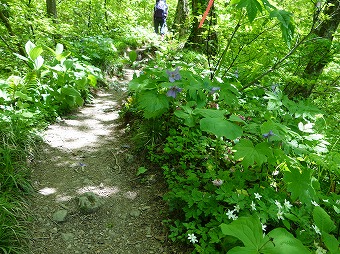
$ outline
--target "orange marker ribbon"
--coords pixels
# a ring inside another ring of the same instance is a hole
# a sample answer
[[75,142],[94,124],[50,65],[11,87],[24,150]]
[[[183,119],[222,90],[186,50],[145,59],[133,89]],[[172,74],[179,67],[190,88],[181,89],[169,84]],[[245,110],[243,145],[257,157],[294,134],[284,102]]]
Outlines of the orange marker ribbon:
[[211,8],[214,1],[215,0],[210,0],[206,9],[203,15],[202,19],[199,24],[198,28],[201,28]]

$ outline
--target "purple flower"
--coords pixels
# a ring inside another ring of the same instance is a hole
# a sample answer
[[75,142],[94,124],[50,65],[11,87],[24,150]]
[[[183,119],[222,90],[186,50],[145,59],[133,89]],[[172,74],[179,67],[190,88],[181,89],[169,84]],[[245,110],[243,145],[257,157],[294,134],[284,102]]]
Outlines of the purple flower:
[[234,75],[238,80],[239,74],[237,69],[236,68]]
[[214,94],[216,92],[220,90],[220,87],[212,87],[210,91],[210,94]]
[[176,86],[171,86],[166,95],[169,97],[171,97],[176,98],[177,94],[178,93],[182,91],[182,90],[183,89]]
[[271,130],[267,133],[263,134],[264,139],[265,138],[268,138],[274,135],[273,131]]
[[275,93],[276,91],[277,86],[278,88],[278,84],[273,84],[271,87],[272,92]]
[[172,84],[175,80],[180,80],[181,78],[179,71],[179,70],[178,66],[174,71],[167,70],[166,73],[167,73],[169,77],[169,80]]

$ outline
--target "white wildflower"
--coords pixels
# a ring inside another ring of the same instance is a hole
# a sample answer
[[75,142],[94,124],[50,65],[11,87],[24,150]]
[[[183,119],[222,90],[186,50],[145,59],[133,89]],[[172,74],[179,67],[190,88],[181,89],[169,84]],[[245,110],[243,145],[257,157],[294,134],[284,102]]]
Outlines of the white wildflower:
[[312,225],[312,227],[315,231],[317,234],[321,235],[321,231],[320,230],[316,225]]
[[258,193],[254,193],[256,199],[260,200],[262,196]]
[[252,201],[251,205],[250,205],[252,209],[252,210],[256,210],[256,204]]
[[216,179],[212,181],[212,182],[214,186],[218,186],[218,187],[222,185],[223,184],[223,180],[219,179]]
[[277,214],[278,219],[281,220],[279,219],[284,220],[283,213],[283,212],[279,210]]
[[188,234],[188,239],[189,239],[191,243],[196,244],[194,243],[198,242],[197,237],[193,234]]
[[281,203],[277,200],[275,200],[275,204],[278,208],[280,211],[282,208],[282,207]]
[[315,252],[315,254],[326,254],[327,252],[328,251],[322,248],[323,247],[318,246]]
[[238,218],[238,216],[233,214],[232,217],[233,220],[237,220]]
[[240,211],[240,206],[239,205],[235,205],[234,208],[235,211],[238,212]]
[[285,199],[284,204],[284,205],[288,210],[291,209],[292,206],[290,202]]
[[267,226],[267,225],[261,223],[262,229],[265,233]]
[[272,175],[275,176],[279,174],[279,172],[280,171],[276,170],[272,172]]
[[235,212],[233,210],[229,210],[229,208],[226,214],[228,217],[228,219],[232,219],[234,215],[233,213]]
[[319,206],[320,205],[316,202],[314,201],[310,202],[315,206]]

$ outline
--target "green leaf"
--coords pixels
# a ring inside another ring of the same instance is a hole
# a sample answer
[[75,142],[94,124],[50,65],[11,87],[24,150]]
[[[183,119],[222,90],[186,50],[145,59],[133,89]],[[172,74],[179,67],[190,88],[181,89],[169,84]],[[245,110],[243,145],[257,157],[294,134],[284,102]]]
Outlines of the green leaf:
[[221,89],[220,94],[220,100],[223,100],[227,105],[232,106],[237,105],[239,102],[237,97],[234,92],[229,89]]
[[232,5],[238,4],[241,0],[231,0],[230,3]]
[[292,14],[284,10],[275,10],[271,12],[270,15],[271,18],[276,17],[279,21],[285,28],[289,28],[289,24],[291,23],[291,18]]
[[315,224],[320,230],[323,234],[323,232],[330,233],[335,227],[334,223],[330,217],[324,209],[318,206],[316,206],[313,211],[313,217]]
[[271,253],[279,254],[294,254],[310,254],[309,250],[303,245],[301,241],[297,239],[285,229],[283,228],[277,228],[268,233],[268,236],[273,239],[274,247],[268,246],[269,245],[264,246],[262,254],[263,253],[273,254]]
[[240,118],[241,117],[235,115],[231,115],[229,118],[230,121],[235,122],[244,123],[245,125],[246,122]]
[[81,95],[75,88],[71,87],[65,87],[61,88],[61,93],[65,94],[66,95],[78,97],[81,97]]
[[237,6],[239,8],[241,8],[246,7],[248,18],[250,22],[253,22],[254,18],[255,19],[257,12],[258,11],[262,12],[262,7],[260,3],[256,0],[241,0]]
[[31,118],[35,115],[33,113],[26,111],[21,114],[21,115],[26,118]]
[[137,55],[136,51],[130,51],[129,54],[129,58],[131,62],[132,62],[136,61],[137,57]]
[[90,85],[94,87],[95,87],[97,83],[97,79],[94,75],[90,74],[89,74],[87,78],[89,82]]
[[235,159],[242,159],[242,165],[246,168],[256,163],[259,167],[260,166],[265,162],[267,161],[267,156],[265,155],[271,153],[271,152],[267,144],[262,143],[258,144],[254,147],[252,142],[251,141],[246,139],[242,139],[234,148],[237,150],[235,154]]
[[242,247],[238,246],[236,247],[235,247],[228,251],[227,254],[259,254],[260,252],[256,249],[252,247]]
[[283,181],[288,185],[287,190],[291,193],[291,197],[294,201],[298,199],[298,198],[303,202],[307,204],[310,204],[312,200],[316,200],[316,193],[313,187],[312,186],[312,170],[308,168],[303,168],[300,173],[300,170],[297,168],[293,168],[293,167],[289,169],[291,170],[286,172],[285,171]]
[[326,246],[330,252],[332,254],[340,254],[339,243],[337,239],[332,235],[326,233],[322,233],[322,238]]
[[42,47],[36,47],[32,49],[29,53],[30,58],[34,61],[40,56],[43,51]]
[[145,173],[145,171],[146,173],[148,169],[144,167],[139,167],[137,170],[136,176],[137,175],[138,176]]
[[280,27],[282,32],[282,36],[285,42],[290,46],[290,43],[294,35],[295,26],[294,25],[292,19],[292,13],[288,12],[284,10],[275,10],[271,12],[270,15],[271,18],[276,17],[280,23]]
[[32,97],[30,97],[26,94],[20,91],[16,91],[14,94],[14,98],[19,98],[24,101],[32,101]]
[[219,118],[224,119],[224,115],[227,113],[226,110],[207,109],[195,109],[194,112],[195,114],[199,114],[203,116],[203,117],[210,118]]
[[209,133],[211,133],[219,137],[225,137],[231,140],[233,140],[239,137],[243,134],[243,131],[241,127],[232,123],[231,122],[221,118],[214,118],[208,117],[200,120],[200,129]]
[[62,60],[67,58],[71,53],[72,52],[64,52],[58,55],[56,55],[56,59],[59,61],[63,61]]
[[262,246],[264,241],[262,227],[260,222],[258,218],[250,217],[241,217],[229,224],[221,224],[220,226],[223,234],[233,236],[239,239],[246,246],[244,247],[249,247],[255,249],[255,250]]
[[139,108],[143,110],[144,110],[144,117],[149,119],[150,118],[158,117],[166,111],[168,110],[169,106],[169,102],[167,96],[163,94],[159,94],[154,91],[156,90],[152,90],[150,91],[145,91],[140,93],[138,103],[139,101]]
[[176,110],[174,113],[176,116],[182,119],[184,119],[184,124],[188,126],[189,127],[194,127],[196,124],[195,117],[193,113],[193,111],[190,107],[184,106],[183,105],[183,110]]

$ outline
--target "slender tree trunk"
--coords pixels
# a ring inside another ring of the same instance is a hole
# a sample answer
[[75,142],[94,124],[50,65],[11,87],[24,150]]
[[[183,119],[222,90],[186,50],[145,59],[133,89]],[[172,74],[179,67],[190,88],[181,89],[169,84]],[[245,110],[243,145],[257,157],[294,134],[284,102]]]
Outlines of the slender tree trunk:
[[108,16],[108,11],[107,4],[107,0],[104,0],[104,4],[105,18],[105,22],[106,30],[109,31],[109,28],[108,23],[109,25]]
[[[327,0],[325,7],[322,12],[323,20],[319,20],[322,18],[319,14],[316,18],[319,24],[313,29],[313,33],[316,39],[313,41],[312,50],[309,55],[309,61],[306,66],[304,70],[300,75],[304,81],[300,84],[290,84],[286,87],[285,91],[290,98],[297,97],[301,97],[308,98],[316,86],[318,77],[320,76],[324,68],[332,59],[333,54],[331,51],[332,46],[333,36],[337,29],[340,23],[340,0]],[[315,8],[319,8],[318,4]]]
[[89,2],[89,6],[88,21],[88,28],[89,30],[91,26],[91,22],[92,8],[92,1],[90,0]]
[[56,0],[46,0],[47,13],[48,17],[52,18],[55,23],[57,20],[57,15]]
[[[202,16],[208,4],[208,0],[192,0],[192,16],[194,17],[192,23],[191,32],[189,36],[188,40],[185,46],[187,48],[193,48],[197,50],[205,53],[208,55],[215,55],[217,52],[217,47],[218,43],[217,38],[217,33],[212,29],[214,25],[216,25],[217,20],[216,17],[214,5],[210,8],[209,18],[205,22],[205,23],[209,22],[209,26],[203,26],[202,28],[198,28],[200,20],[198,20],[197,16]],[[205,32],[208,32],[206,37]]]
[[174,20],[172,27],[173,30],[178,32],[178,36],[179,38],[183,38],[187,36],[189,29],[189,11],[188,0],[178,0],[177,9],[176,7],[176,12]]

